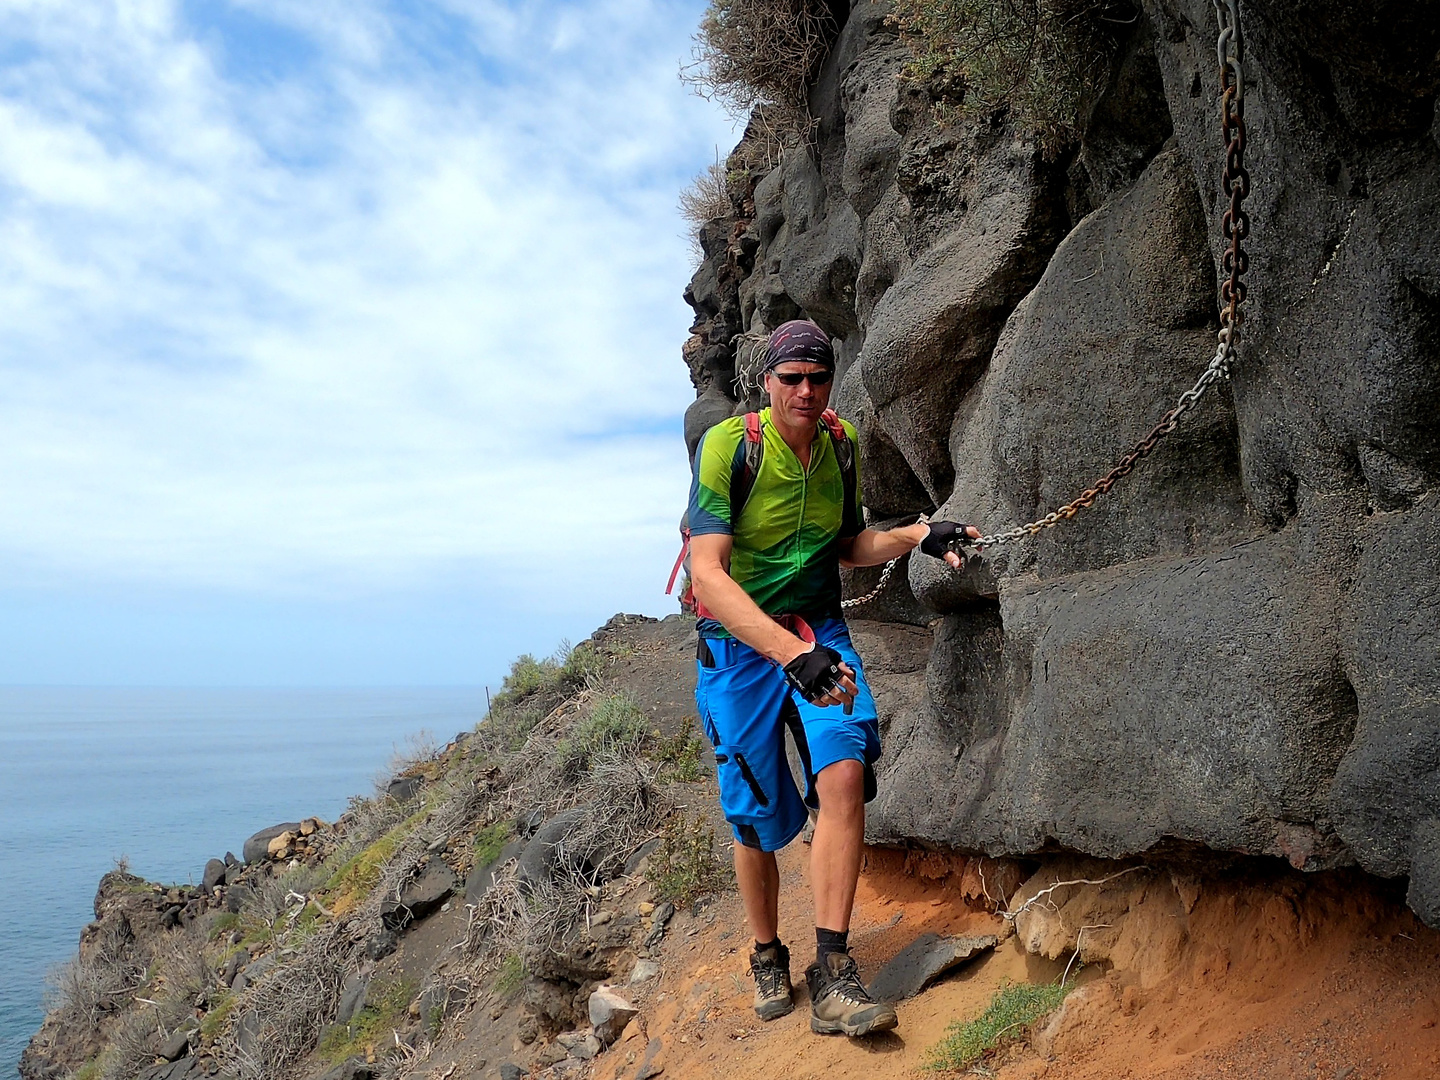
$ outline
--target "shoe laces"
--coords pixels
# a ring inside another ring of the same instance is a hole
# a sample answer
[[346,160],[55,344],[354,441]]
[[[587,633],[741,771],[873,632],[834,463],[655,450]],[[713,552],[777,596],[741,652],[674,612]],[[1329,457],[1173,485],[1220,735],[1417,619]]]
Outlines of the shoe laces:
[[789,974],[781,965],[781,957],[777,955],[772,958],[758,954],[752,954],[751,961],[752,975],[762,996],[768,998],[780,996],[784,991],[784,977]]
[[853,959],[847,955],[840,969],[832,973],[823,990],[823,997],[837,997],[852,1005],[865,1005],[874,1004],[874,1000],[869,994],[859,976],[858,968]]

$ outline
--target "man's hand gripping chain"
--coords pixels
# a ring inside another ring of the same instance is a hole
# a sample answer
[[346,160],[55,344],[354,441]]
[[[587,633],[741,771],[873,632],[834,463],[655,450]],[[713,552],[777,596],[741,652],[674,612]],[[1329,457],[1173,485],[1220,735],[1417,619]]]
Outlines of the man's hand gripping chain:
[[974,540],[968,533],[970,526],[965,524],[946,521],[931,521],[929,525],[929,533],[921,542],[919,546],[921,552],[935,558],[943,558],[947,552],[952,552],[964,558],[964,547],[973,545]]

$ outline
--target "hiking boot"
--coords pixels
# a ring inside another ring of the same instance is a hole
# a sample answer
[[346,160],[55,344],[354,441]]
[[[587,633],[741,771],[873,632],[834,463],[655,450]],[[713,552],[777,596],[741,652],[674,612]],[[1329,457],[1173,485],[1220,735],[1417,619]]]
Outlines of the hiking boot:
[[832,952],[806,970],[806,978],[812,1001],[812,1032],[823,1034],[842,1033],[849,1036],[861,1036],[896,1028],[898,1020],[894,1007],[887,1003],[878,1003],[871,996],[861,980],[854,960],[845,952]]
[[789,953],[784,944],[752,952],[750,962],[751,970],[755,983],[754,1008],[760,1019],[767,1021],[789,1014],[793,1008],[792,987],[789,968]]

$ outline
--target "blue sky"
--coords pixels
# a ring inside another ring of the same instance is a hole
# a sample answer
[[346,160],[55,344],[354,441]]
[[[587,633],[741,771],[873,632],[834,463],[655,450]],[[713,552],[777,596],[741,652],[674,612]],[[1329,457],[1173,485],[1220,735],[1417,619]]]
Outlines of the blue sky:
[[691,271],[676,192],[735,139],[731,120],[677,81],[702,2],[602,0],[547,4],[354,0],[0,0],[0,589],[0,683],[273,684],[495,683],[512,656],[581,637],[615,611],[670,612],[663,589],[688,481],[679,420],[693,394],[679,353],[691,315],[679,296]]

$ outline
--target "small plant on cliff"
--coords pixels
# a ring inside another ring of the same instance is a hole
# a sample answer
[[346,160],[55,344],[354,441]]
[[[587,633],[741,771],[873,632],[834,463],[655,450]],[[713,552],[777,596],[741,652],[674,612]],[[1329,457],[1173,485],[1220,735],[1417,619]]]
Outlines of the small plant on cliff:
[[127,921],[106,921],[96,937],[74,958],[51,973],[48,991],[50,1008],[59,1008],[68,1023],[94,1025],[103,1014],[118,1010],[128,1003],[147,977],[149,958],[142,953]]
[[1135,21],[1136,4],[1123,0],[896,0],[891,19],[917,56],[905,73],[922,83],[946,74],[959,77],[964,89],[956,108],[961,119],[982,118],[1005,109],[1017,126],[1034,134],[1047,158],[1053,159],[1078,137],[1085,112],[1104,85],[1115,42],[1114,27]]
[[474,863],[477,867],[490,865],[496,861],[513,832],[513,823],[509,820],[501,820],[479,830],[475,836],[473,852]]
[[412,980],[401,978],[388,980],[377,977],[371,984],[366,996],[366,1005],[350,1023],[332,1025],[319,1040],[318,1053],[334,1063],[357,1054],[367,1056],[392,1041],[394,1032],[403,1026],[408,1005],[415,996],[416,986]]
[[925,1068],[930,1071],[942,1072],[967,1070],[986,1055],[1009,1043],[1021,1041],[1036,1022],[1058,1008],[1069,990],[1059,983],[1045,984],[1012,983],[999,988],[984,1012],[973,1020],[951,1022],[943,1040],[927,1052]]
[[704,259],[704,251],[700,244],[700,230],[711,221],[732,216],[735,212],[728,190],[728,173],[724,164],[717,160],[704,169],[680,192],[678,204],[681,215],[687,224],[694,262],[698,265]]
[[611,694],[600,698],[586,715],[574,725],[566,737],[558,742],[555,749],[555,762],[557,774],[572,781],[589,768],[592,759],[606,751],[637,751],[648,735],[645,716],[631,698],[624,694]]
[[526,970],[522,959],[518,954],[512,953],[504,958],[496,972],[492,986],[494,993],[501,998],[507,1000],[513,997],[520,988],[526,976]]
[[682,813],[676,813],[667,820],[661,831],[660,844],[650,857],[646,877],[656,898],[671,901],[678,908],[684,907],[703,897],[717,894],[731,886],[732,874],[730,864],[716,850],[714,828],[706,822],[690,818]]
[[702,743],[697,736],[682,732],[670,737],[661,739],[650,756],[661,765],[660,778],[665,781],[687,783],[701,780],[704,776],[701,760]]

